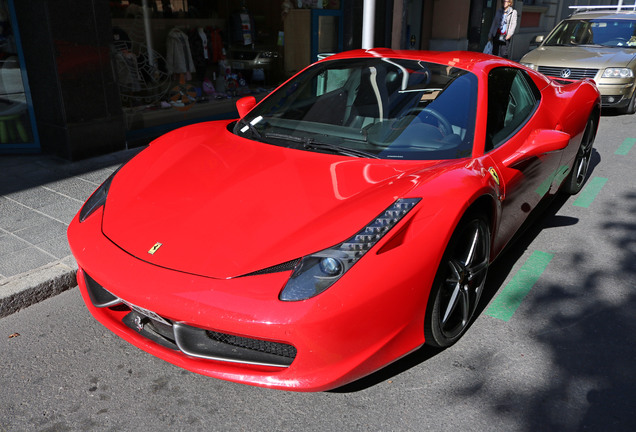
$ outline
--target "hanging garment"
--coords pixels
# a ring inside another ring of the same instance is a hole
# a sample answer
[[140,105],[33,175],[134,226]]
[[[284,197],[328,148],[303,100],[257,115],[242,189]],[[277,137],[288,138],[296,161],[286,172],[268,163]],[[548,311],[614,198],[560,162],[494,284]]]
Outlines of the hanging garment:
[[190,73],[196,71],[190,48],[188,37],[184,32],[177,28],[173,28],[169,33],[167,37],[167,60],[166,58],[168,72],[171,74],[176,73]]

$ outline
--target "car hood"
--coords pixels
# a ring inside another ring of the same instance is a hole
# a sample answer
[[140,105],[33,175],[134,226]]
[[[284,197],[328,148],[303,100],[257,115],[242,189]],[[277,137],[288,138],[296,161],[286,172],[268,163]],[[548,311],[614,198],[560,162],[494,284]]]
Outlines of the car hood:
[[123,167],[113,179],[105,206],[102,227],[104,235],[121,248],[137,258],[163,267],[214,278],[228,278],[246,274],[286,262],[337,244],[349,238],[417,184],[422,172],[437,162],[390,161],[347,157],[289,149],[257,142],[235,136],[227,130],[227,122],[212,122],[185,127],[162,137]]
[[526,54],[520,61],[540,65],[559,67],[564,67],[591,68],[602,69],[606,67],[626,67],[636,56],[636,51],[631,49],[589,47],[580,46],[576,47],[547,46],[542,46]]

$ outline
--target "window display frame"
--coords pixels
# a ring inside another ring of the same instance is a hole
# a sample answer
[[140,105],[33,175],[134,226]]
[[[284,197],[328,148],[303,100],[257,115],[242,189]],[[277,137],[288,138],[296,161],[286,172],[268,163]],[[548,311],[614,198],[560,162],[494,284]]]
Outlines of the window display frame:
[[29,121],[27,134],[30,139],[25,142],[14,142],[0,143],[0,154],[23,153],[39,153],[41,149],[38,131],[36,125],[36,121],[28,78],[25,63],[25,59],[22,44],[21,36],[14,4],[14,0],[7,0],[7,6],[9,17],[9,21],[14,36],[19,66],[26,106],[26,113]]

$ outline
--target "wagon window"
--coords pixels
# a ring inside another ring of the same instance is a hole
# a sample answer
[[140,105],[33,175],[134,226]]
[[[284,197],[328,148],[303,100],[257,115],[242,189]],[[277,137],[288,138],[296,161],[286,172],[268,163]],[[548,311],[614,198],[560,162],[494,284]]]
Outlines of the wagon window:
[[488,118],[486,140],[486,151],[492,150],[505,142],[509,137],[526,123],[535,111],[541,94],[529,77],[521,70],[513,68],[497,68],[490,72],[488,82]]

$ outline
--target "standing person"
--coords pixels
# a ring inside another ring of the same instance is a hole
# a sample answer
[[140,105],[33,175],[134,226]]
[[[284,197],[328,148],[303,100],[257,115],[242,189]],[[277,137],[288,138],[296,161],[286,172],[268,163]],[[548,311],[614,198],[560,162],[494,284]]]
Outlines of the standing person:
[[517,21],[517,11],[513,7],[513,0],[503,0],[503,4],[502,8],[498,9],[493,20],[489,33],[489,41],[492,41],[493,47],[493,54],[509,59],[511,41],[516,29]]

